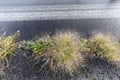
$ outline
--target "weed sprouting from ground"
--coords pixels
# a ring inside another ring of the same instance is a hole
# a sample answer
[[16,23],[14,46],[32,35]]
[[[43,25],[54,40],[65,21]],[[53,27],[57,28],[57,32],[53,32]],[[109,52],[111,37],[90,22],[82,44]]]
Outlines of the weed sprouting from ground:
[[96,33],[98,34],[94,34],[89,40],[89,53],[90,53],[94,55],[98,56],[102,58],[107,58],[109,60],[115,59],[116,55],[117,56],[119,52],[119,47],[116,43],[116,42],[111,39],[112,38],[101,33]]
[[1,70],[0,68],[0,74],[3,74],[4,72],[5,66],[6,68],[9,64],[8,56],[12,54],[13,54],[13,52],[17,49],[16,36],[16,35],[5,36],[5,34],[4,34],[0,36],[0,63],[1,67],[0,65]]
[[32,45],[33,45],[33,42],[32,41],[28,41],[22,40],[24,41],[20,41],[19,46],[20,49],[26,50],[30,50]]
[[68,31],[69,32],[62,32],[56,33],[56,34],[53,38],[53,39],[55,42],[56,52],[54,54],[54,59],[58,61],[59,62],[58,66],[63,67],[64,67],[68,70],[72,72],[76,66],[77,65],[79,65],[80,60],[78,59],[82,59],[79,57],[81,57],[79,50],[80,39],[77,33],[73,33]]

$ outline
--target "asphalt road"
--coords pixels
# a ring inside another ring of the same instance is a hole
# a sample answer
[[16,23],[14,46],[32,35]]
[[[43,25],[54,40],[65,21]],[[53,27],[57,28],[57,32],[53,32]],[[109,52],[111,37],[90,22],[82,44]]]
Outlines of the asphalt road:
[[35,38],[37,36],[41,36],[45,34],[46,33],[53,35],[56,30],[75,30],[79,32],[81,32],[86,36],[90,35],[93,32],[101,32],[109,35],[110,34],[114,35],[118,39],[120,39],[120,19],[113,18],[111,19],[79,19],[63,20],[51,20],[35,21],[12,21],[0,22],[0,26],[1,28],[0,33],[7,32],[7,34],[15,33],[18,29],[20,31],[21,35],[20,39],[28,40],[29,39]]

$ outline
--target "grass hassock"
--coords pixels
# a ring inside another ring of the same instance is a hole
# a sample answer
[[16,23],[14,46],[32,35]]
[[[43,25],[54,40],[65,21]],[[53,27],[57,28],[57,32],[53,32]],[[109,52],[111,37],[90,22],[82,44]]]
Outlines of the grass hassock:
[[31,47],[31,50],[32,48],[34,54],[32,55],[36,56],[33,58],[39,61],[42,58],[40,57],[44,57],[45,60],[46,58],[46,60],[45,64],[49,64],[50,67],[52,71],[57,71],[62,70],[67,72],[71,74],[74,72],[79,65],[79,64],[82,60],[81,54],[79,48],[80,42],[80,38],[78,34],[76,33],[71,32],[67,31],[69,32],[59,32],[55,34],[55,35],[51,37],[47,37],[45,38],[39,39],[36,41],[35,42]]
[[112,38],[101,33],[96,33],[98,34],[94,34],[89,40],[85,40],[83,41],[84,43],[84,48],[85,46],[84,50],[85,50],[90,54],[94,56],[96,56],[102,58],[107,58],[108,60],[112,60],[116,58],[117,55],[119,55],[120,50],[119,52],[119,47],[115,41],[114,39],[114,42]]
[[13,54],[13,52],[17,49],[16,36],[16,35],[5,36],[5,34],[4,34],[0,36],[0,74],[4,74],[4,71],[5,67],[8,67],[9,63],[8,57]]

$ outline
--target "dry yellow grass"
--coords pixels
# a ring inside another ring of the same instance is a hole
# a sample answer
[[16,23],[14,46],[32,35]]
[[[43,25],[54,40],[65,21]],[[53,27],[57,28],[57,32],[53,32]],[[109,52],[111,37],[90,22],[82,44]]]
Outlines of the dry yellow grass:
[[2,74],[5,67],[7,67],[9,64],[8,58],[7,57],[12,54],[13,54],[13,51],[15,51],[17,47],[16,40],[16,35],[13,35],[6,37],[4,33],[3,35],[0,36],[0,63],[1,67],[0,72]]
[[105,58],[105,57],[111,60],[112,58],[112,60],[116,58],[116,57],[119,53],[120,52],[119,47],[116,43],[115,39],[113,42],[113,38],[112,40],[110,36],[107,36],[101,33],[96,33],[98,34],[94,34],[90,39],[90,44],[89,45],[90,49],[90,53],[94,54],[101,57],[101,58]]
[[[65,32],[58,32],[53,36],[51,38],[49,37],[48,39],[48,36],[46,40],[46,38],[42,39],[39,40],[41,40],[40,43],[40,45],[39,42],[38,40],[38,43],[34,45],[33,47],[34,49],[32,50],[36,50],[33,52],[37,52],[39,53],[34,55],[37,56],[34,58],[39,60],[40,56],[44,56],[47,60],[46,59],[46,64],[49,64],[50,68],[54,71],[64,70],[71,74],[74,72],[79,65],[82,60],[81,54],[79,49],[80,43],[80,36],[79,34],[74,32],[67,31]],[[39,44],[39,45],[36,45],[38,44]],[[39,49],[41,50],[38,50]]]
[[73,69],[76,68],[77,64],[78,66],[81,58],[81,56],[79,51],[80,37],[77,33],[76,33],[68,31],[69,32],[62,32],[56,33],[56,34],[53,38],[53,39],[55,42],[55,47],[54,45],[56,52],[54,54],[54,59],[58,61],[60,63],[56,66],[63,67],[64,67],[68,70],[72,72],[71,70],[75,70]]

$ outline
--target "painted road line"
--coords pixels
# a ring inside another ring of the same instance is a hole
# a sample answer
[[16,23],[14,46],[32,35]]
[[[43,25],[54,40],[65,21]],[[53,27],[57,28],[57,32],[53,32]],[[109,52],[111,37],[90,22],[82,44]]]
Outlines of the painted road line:
[[37,20],[54,20],[59,19],[57,20],[62,19],[86,19],[91,18],[89,19],[104,18],[120,18],[120,4],[108,4],[110,5],[104,4],[95,4],[97,5],[93,4],[95,5],[58,5],[52,6],[54,5],[50,6],[20,6],[22,7],[17,6],[11,7],[0,7],[0,21],[20,21]]
[[41,6],[12,6],[4,7],[0,7],[0,12],[28,12],[31,11],[29,12],[42,11],[62,11],[60,10],[64,11],[67,10],[65,11],[72,10],[97,10],[112,9],[120,9],[120,3],[116,4],[115,3],[113,4],[88,4],[82,5],[78,4],[66,5],[55,5]]

